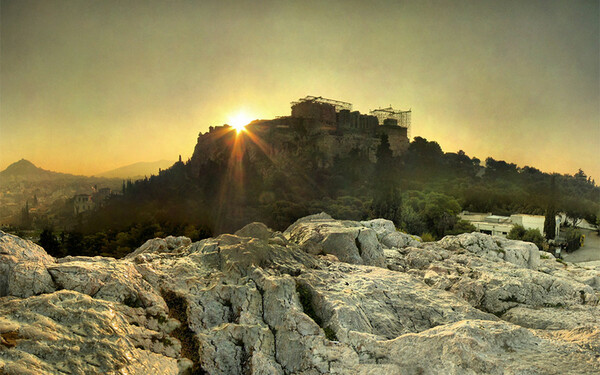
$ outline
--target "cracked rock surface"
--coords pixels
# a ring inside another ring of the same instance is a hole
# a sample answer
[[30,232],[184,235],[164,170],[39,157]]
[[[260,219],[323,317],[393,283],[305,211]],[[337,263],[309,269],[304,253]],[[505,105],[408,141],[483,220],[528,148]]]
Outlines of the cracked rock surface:
[[325,213],[302,218],[281,234],[255,222],[236,232],[192,243],[184,236],[150,240],[123,259],[79,257],[51,258],[40,246],[0,231],[0,374],[149,374],[564,374],[596,374],[600,372],[600,268],[560,263],[531,244],[474,233],[448,237],[433,243],[421,243],[419,238],[396,231],[392,223],[383,219],[360,222],[334,220]]

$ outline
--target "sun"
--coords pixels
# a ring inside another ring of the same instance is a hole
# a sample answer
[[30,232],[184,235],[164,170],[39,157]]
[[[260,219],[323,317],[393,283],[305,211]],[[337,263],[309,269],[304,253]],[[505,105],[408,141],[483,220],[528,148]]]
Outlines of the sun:
[[243,112],[239,112],[238,114],[233,117],[231,117],[229,121],[229,125],[233,127],[236,131],[238,133],[242,132],[247,124],[249,124],[252,120],[252,118],[245,113]]

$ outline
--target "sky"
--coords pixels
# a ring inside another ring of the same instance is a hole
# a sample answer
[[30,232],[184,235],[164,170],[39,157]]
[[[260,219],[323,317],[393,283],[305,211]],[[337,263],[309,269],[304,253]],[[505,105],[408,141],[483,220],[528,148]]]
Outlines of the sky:
[[227,122],[241,112],[256,120],[290,114],[290,102],[309,94],[353,103],[362,112],[385,106],[412,110],[412,134],[438,142],[446,153],[464,150],[470,157],[492,158],[552,172],[574,174],[580,168],[600,182],[600,29],[599,1],[326,1],[52,1],[0,1],[0,170],[23,157],[43,168],[68,173],[95,174],[136,162],[190,157],[199,133]]

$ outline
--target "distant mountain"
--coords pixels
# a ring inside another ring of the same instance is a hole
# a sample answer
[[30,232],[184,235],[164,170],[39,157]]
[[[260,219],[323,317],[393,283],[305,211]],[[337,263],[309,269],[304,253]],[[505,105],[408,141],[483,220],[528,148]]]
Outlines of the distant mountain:
[[160,161],[148,162],[140,162],[132,164],[102,173],[98,174],[99,177],[118,178],[132,178],[130,179],[143,178],[144,176],[157,175],[159,170],[160,169],[166,169],[172,166],[176,162],[167,160],[158,160]]
[[115,192],[122,191],[122,179],[76,175],[49,171],[36,166],[28,160],[21,159],[0,172],[0,224],[22,225],[21,218],[21,209],[27,206],[31,209],[31,215],[35,220],[46,215],[57,217],[56,215],[64,215],[65,211],[69,217],[72,212],[72,208],[65,205],[67,201],[77,194],[93,194],[96,188],[108,188]]
[[63,177],[72,177],[73,175],[61,173],[45,170],[36,166],[28,160],[22,159],[8,166],[4,171],[0,172],[0,178],[17,179],[32,179],[30,178],[38,179],[42,178]]

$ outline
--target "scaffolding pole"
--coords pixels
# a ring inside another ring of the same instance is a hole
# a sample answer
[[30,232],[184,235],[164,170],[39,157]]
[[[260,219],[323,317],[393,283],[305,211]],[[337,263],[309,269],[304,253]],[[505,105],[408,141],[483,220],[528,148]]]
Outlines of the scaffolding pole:
[[320,96],[319,97],[311,96],[307,96],[304,98],[302,98],[297,101],[291,102],[291,106],[298,104],[302,102],[312,102],[331,105],[335,107],[336,112],[343,110],[347,110],[352,111],[352,104],[350,103],[332,99],[324,98]]
[[377,117],[380,125],[387,119],[391,119],[396,120],[399,126],[407,128],[407,135],[410,140],[411,134],[411,122],[412,110],[410,109],[406,111],[398,110],[394,110],[391,106],[386,108],[380,108],[370,111],[370,114]]

